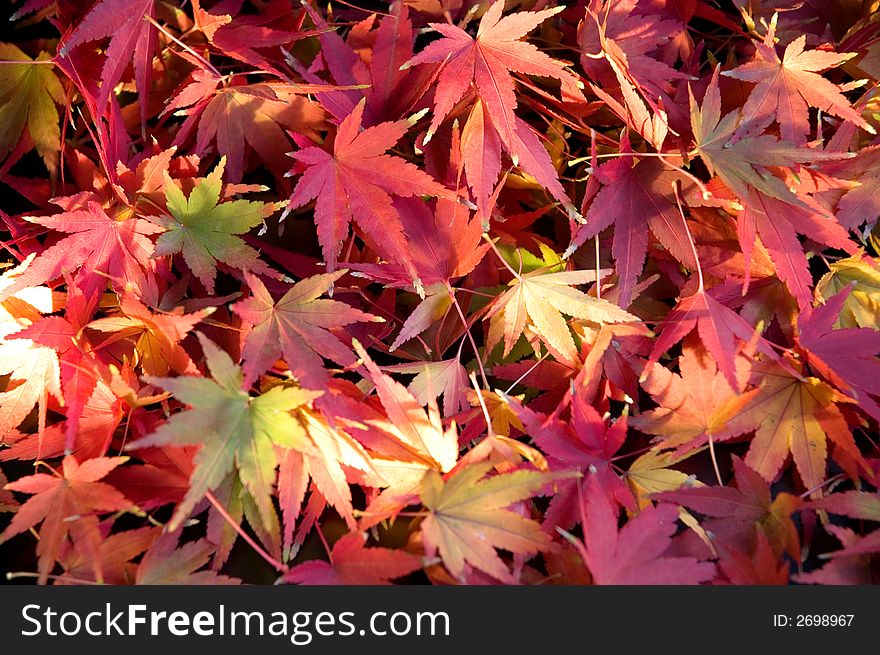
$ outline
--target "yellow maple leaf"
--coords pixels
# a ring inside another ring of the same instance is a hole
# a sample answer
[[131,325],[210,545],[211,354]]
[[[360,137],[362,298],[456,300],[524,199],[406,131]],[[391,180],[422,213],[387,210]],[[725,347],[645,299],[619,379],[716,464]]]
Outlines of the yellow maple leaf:
[[847,287],[852,287],[834,327],[841,328],[868,327],[880,330],[880,259],[872,258],[861,255],[856,255],[830,264],[830,270],[817,283],[815,291],[818,298],[825,301]]
[[436,471],[429,471],[422,481],[419,491],[422,502],[428,511],[428,515],[421,524],[422,537],[429,557],[438,551],[449,572],[457,578],[463,576],[467,563],[501,581],[516,582],[515,578],[495,551],[496,547],[518,554],[532,554],[553,548],[550,537],[537,522],[530,520],[511,510],[508,506],[535,495],[546,483],[572,474],[553,474],[525,470],[485,477],[493,467],[493,463],[480,463],[463,469],[446,480]]
[[490,350],[503,339],[505,356],[509,354],[519,337],[527,330],[537,335],[555,357],[564,362],[577,363],[578,359],[577,350],[568,324],[563,315],[594,322],[599,324],[638,321],[636,317],[615,305],[577,290],[572,286],[596,281],[596,271],[575,271],[549,272],[545,269],[538,269],[524,274],[517,274],[509,284],[511,288],[497,297],[488,315],[490,320],[487,349]]
[[819,485],[825,480],[828,443],[829,438],[856,462],[863,460],[845,420],[836,403],[853,402],[816,377],[803,377],[777,364],[767,364],[755,368],[764,378],[759,393],[743,406],[740,414],[730,422],[755,427],[756,433],[744,462],[769,481],[773,481],[790,453],[805,486],[810,489]]

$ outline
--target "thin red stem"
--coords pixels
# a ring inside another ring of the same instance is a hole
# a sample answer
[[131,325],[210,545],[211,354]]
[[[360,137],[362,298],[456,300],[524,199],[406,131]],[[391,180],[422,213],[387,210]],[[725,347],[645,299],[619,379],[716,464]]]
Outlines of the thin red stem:
[[288,570],[287,566],[274,558],[243,530],[239,523],[235,521],[213,494],[210,490],[205,496],[221,516],[249,546],[269,564],[278,571],[285,574]]

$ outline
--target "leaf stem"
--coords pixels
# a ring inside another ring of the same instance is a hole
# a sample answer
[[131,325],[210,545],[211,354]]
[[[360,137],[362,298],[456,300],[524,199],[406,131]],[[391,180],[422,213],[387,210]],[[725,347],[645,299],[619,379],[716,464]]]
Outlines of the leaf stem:
[[487,433],[488,437],[494,439],[495,435],[491,420],[491,417],[480,389],[477,383],[475,374],[471,372],[469,377],[472,385],[476,392],[477,398],[481,408],[487,427]]
[[245,532],[239,523],[235,521],[213,494],[212,492],[208,491],[205,496],[221,516],[249,546],[269,564],[279,572],[284,573],[288,572],[288,567],[274,558],[267,552],[252,538]]
[[205,65],[205,67],[219,78],[223,77],[219,70],[215,67],[206,59],[194,50],[172,34],[153,18],[145,14],[142,18],[151,24],[168,38],[181,47],[187,52]]
[[703,275],[699,258],[693,237],[687,223],[684,213],[677,181],[672,183],[672,187],[676,202],[677,207],[683,223],[694,258],[695,264],[697,268],[699,292],[704,292],[705,288]]
[[491,388],[488,380],[482,360],[479,349],[470,331],[470,327],[461,307],[455,295],[455,291],[450,284],[447,283],[447,288],[455,308],[464,328],[466,337],[469,341],[474,351],[475,357],[486,389]]
[[506,260],[491,238],[484,231],[482,237],[490,246],[507,270],[512,274],[514,278],[521,281],[521,275],[514,270]]
[[323,546],[328,558],[331,563],[333,562],[332,552],[321,527],[320,523],[317,519],[315,522],[315,527],[318,534],[320,540]]
[[[58,580],[63,580],[80,585],[90,585],[99,586],[104,584],[99,582],[65,575],[59,575],[49,574],[47,579]],[[20,578],[39,578],[41,574],[30,572],[7,572],[5,576],[7,581],[9,581]]]
[[839,479],[843,478],[843,474],[837,474],[823,481],[801,494],[800,494],[799,498],[803,499],[822,488],[831,484]]
[[714,444],[714,440],[711,434],[708,437],[708,443],[710,455],[717,481],[719,486],[723,487],[724,485],[721,475],[720,470],[715,451]]
[[47,60],[0,60],[0,65],[6,64],[11,65],[56,65],[56,62],[52,59]]
[[509,395],[514,387],[521,382],[530,374],[550,355],[549,351],[544,353],[541,357],[536,360],[534,364],[521,375],[513,382],[511,384],[504,393],[505,395]]

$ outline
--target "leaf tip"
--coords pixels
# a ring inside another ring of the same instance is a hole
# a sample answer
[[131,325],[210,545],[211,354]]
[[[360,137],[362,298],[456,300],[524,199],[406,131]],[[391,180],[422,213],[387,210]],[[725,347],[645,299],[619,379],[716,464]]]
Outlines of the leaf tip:
[[407,119],[407,124],[411,127],[417,123],[422,118],[429,112],[428,108],[425,108],[412,115]]

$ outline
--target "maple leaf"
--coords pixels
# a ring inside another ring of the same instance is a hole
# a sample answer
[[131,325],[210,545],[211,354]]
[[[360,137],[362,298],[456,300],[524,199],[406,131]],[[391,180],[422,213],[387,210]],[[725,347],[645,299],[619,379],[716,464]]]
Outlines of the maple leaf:
[[779,57],[775,45],[776,20],[774,16],[763,42],[755,42],[755,55],[753,60],[732,70],[724,71],[724,75],[743,81],[756,83],[742,109],[746,121],[738,130],[739,136],[763,130],[776,118],[783,139],[796,144],[806,143],[809,127],[808,105],[851,122],[872,134],[876,133],[873,127],[864,120],[841,93],[841,88],[819,75],[823,71],[836,67],[855,57],[857,53],[837,53],[819,50],[805,51],[806,35],[801,35],[786,46],[783,56]]
[[[16,146],[26,125],[31,139],[50,173],[54,176],[58,168],[57,157],[61,144],[61,135],[56,104],[63,105],[65,101],[64,89],[50,66],[31,63],[48,61],[52,58],[44,51],[34,60],[12,44],[0,43],[0,56],[5,62],[0,68],[0,144],[0,157],[4,157]],[[21,64],[11,63],[21,60]]]
[[832,556],[841,558],[845,557],[864,556],[880,552],[880,530],[874,530],[874,531],[856,540],[849,544],[843,549],[830,554]]
[[734,132],[742,117],[739,112],[731,112],[721,117],[721,95],[718,83],[720,68],[716,67],[705,93],[702,106],[698,107],[690,88],[690,120],[695,142],[695,149],[713,175],[717,175],[720,180],[743,200],[749,199],[755,191],[802,208],[808,206],[790,190],[783,180],[773,175],[767,167],[785,167],[797,164],[840,158],[839,154],[827,153],[799,146],[767,134],[737,138]]
[[381,124],[361,130],[364,105],[361,101],[339,125],[331,154],[319,147],[308,147],[294,153],[293,157],[306,167],[290,199],[289,209],[294,209],[316,198],[315,214],[318,236],[329,272],[336,271],[341,241],[348,235],[348,225],[354,220],[370,238],[384,242],[385,247],[394,254],[394,262],[404,265],[418,289],[422,287],[397,213],[392,203],[391,195],[403,197],[425,195],[456,201],[457,195],[436,182],[430,176],[402,158],[385,154],[409,129],[412,121],[404,120]]
[[[394,200],[394,206],[397,211],[405,233],[410,241],[410,255],[419,278],[424,286],[445,285],[472,272],[484,257],[490,246],[482,241],[482,230],[479,220],[471,220],[469,211],[459,203],[438,198],[434,208],[417,198],[400,198]],[[397,287],[412,287],[413,279],[404,266],[391,260],[394,250],[385,248],[382,240],[376,242],[376,246],[383,257],[390,261],[374,264],[352,263],[349,268],[366,274],[373,280]]]
[[660,584],[698,584],[714,577],[715,568],[713,564],[699,561],[690,557],[667,557],[662,555],[670,545],[672,536],[675,532],[678,510],[675,506],[666,504],[646,507],[618,531],[618,511],[602,491],[595,475],[589,475],[582,495],[584,540],[582,544],[575,543],[596,584],[605,585]]
[[189,480],[193,470],[192,460],[196,447],[167,447],[151,449],[140,449],[137,457],[145,463],[138,465],[129,465],[115,470],[109,474],[107,481],[122,492],[125,496],[144,510],[151,510],[168,503],[179,503],[189,489]]
[[878,329],[877,317],[880,316],[880,263],[877,259],[856,255],[849,258],[841,259],[830,264],[830,270],[816,283],[815,294],[826,302],[831,298],[847,288],[851,289],[834,323],[834,328],[867,328]]
[[138,566],[135,581],[136,585],[240,585],[240,580],[209,570],[199,571],[201,567],[207,563],[216,550],[216,546],[205,539],[194,541],[178,546],[179,533],[171,532],[164,535],[155,541],[146,553]]
[[[103,574],[103,583],[113,585],[130,584],[134,582],[138,565],[131,561],[147,550],[160,534],[160,530],[153,526],[111,534],[102,539],[97,552],[101,563],[100,567]],[[93,565],[89,558],[94,554],[87,548],[75,541],[59,558],[59,563],[65,572],[55,580],[54,584],[82,584],[82,581],[95,580]]]
[[[584,388],[583,394],[587,397],[594,397],[600,387],[607,381],[626,395],[634,398],[638,393],[638,371],[642,365],[639,357],[645,353],[649,344],[649,338],[654,336],[644,323],[612,324],[595,326],[583,321],[575,321],[573,326],[581,341],[589,346],[589,350],[581,368],[576,375],[575,384]],[[613,299],[613,294],[605,298],[609,300]]]
[[710,518],[702,523],[704,529],[711,532],[726,548],[736,550],[747,550],[754,547],[755,529],[766,538],[777,554],[786,552],[794,559],[799,559],[799,543],[798,532],[790,515],[802,505],[800,499],[782,491],[773,498],[768,484],[757,472],[739,458],[733,455],[732,462],[737,486],[704,486],[687,488],[656,494],[654,498],[661,501],[679,504]]
[[0,543],[35,526],[42,521],[37,551],[40,584],[45,584],[58,557],[65,539],[70,535],[88,545],[96,580],[102,581],[101,560],[97,553],[101,540],[96,513],[127,510],[133,505],[113,487],[100,481],[112,470],[126,461],[127,457],[105,457],[89,459],[80,464],[74,456],[68,455],[63,460],[62,473],[53,475],[38,473],[7,484],[5,489],[33,495],[15,515],[0,537]]
[[[0,303],[0,375],[10,376],[0,396],[0,442],[20,425],[36,405],[40,406],[40,426],[44,425],[49,394],[62,401],[59,359],[57,353],[52,348],[44,346],[27,339],[8,339],[15,333],[41,319],[43,313],[49,313],[55,310],[51,291],[45,287],[16,284],[34,260],[32,255],[20,265],[5,272],[0,278],[0,297],[4,298]],[[21,287],[11,292],[7,290]]]
[[391,580],[407,575],[421,568],[422,564],[420,557],[398,550],[374,547],[365,548],[364,538],[358,531],[344,536],[335,543],[329,555],[330,563],[312,559],[292,567],[283,577],[284,582],[309,585],[391,585]]
[[90,329],[113,334],[102,343],[102,348],[123,339],[133,341],[135,356],[133,364],[137,364],[146,375],[163,376],[172,370],[179,373],[195,373],[195,365],[180,343],[195,326],[213,312],[214,308],[206,308],[188,315],[180,308],[172,312],[153,312],[130,293],[123,293],[119,301],[119,314],[95,320],[86,325]]
[[704,345],[733,390],[739,391],[742,386],[736,375],[736,341],[746,344],[756,341],[755,348],[760,352],[771,358],[777,357],[770,345],[756,335],[755,329],[736,313],[716,300],[703,289],[698,289],[696,293],[681,300],[663,321],[660,327],[660,335],[655,342],[642,377],[646,376],[651,365],[695,328]]
[[404,446],[410,456],[439,471],[445,473],[452,469],[458,458],[458,446],[454,428],[444,429],[435,403],[429,403],[429,412],[425,412],[418,400],[399,383],[383,373],[367,353],[361,344],[355,340],[353,344],[358,355],[369,373],[386,414],[387,420],[367,420],[368,424],[378,427],[387,434],[393,436],[398,443]]
[[44,250],[13,283],[0,291],[0,301],[27,287],[37,286],[60,277],[62,273],[81,268],[78,279],[86,296],[92,296],[106,287],[108,277],[120,286],[128,282],[134,288],[140,287],[153,250],[153,244],[147,236],[161,232],[161,228],[141,218],[111,218],[97,202],[88,200],[83,208],[47,216],[28,216],[25,220],[69,235]]
[[367,96],[367,111],[379,122],[404,113],[407,108],[413,106],[433,71],[425,70],[420,74],[400,68],[413,56],[414,29],[406,4],[401,2],[393,2],[387,15],[381,20],[376,35],[376,41],[369,67],[371,85],[365,92]]
[[[748,430],[744,425],[731,424],[731,419],[738,415],[744,405],[759,392],[753,389],[741,394],[733,393],[729,383],[719,369],[717,363],[692,335],[684,344],[678,363],[680,374],[673,373],[656,362],[651,366],[642,386],[660,406],[630,419],[630,426],[658,437],[662,448],[677,448],[677,454],[687,452],[709,441],[724,441]],[[749,372],[748,363],[738,356],[735,361],[736,389],[744,388]]]
[[459,447],[457,431],[454,423],[447,428],[443,426],[435,398],[428,396],[426,412],[419,400],[398,382],[382,372],[358,341],[354,340],[353,345],[370,376],[384,412],[373,415],[362,413],[349,431],[374,452],[373,463],[382,480],[383,491],[371,501],[361,520],[361,528],[370,527],[395,514],[405,507],[409,498],[418,491],[419,485],[427,471],[449,472],[458,461]]
[[559,7],[533,12],[519,12],[503,17],[504,0],[495,0],[482,16],[475,38],[457,26],[439,23],[429,23],[430,27],[444,37],[431,43],[404,65],[409,66],[425,63],[441,63],[437,90],[434,96],[434,113],[428,134],[434,134],[447,115],[473,84],[482,100],[501,139],[517,164],[519,153],[516,134],[517,130],[514,112],[517,106],[514,82],[510,72],[553,78],[561,82],[564,90],[577,89],[577,79],[563,69],[567,65],[546,55],[533,45],[521,40],[532,30],[564,9]]
[[[801,573],[795,578],[798,582],[816,584],[877,584],[876,566],[872,566],[872,557],[876,560],[876,553],[880,552],[880,530],[875,530],[862,537],[849,528],[827,523],[824,528],[841,542],[843,549],[822,556],[831,559],[823,568],[806,573]],[[880,496],[877,492],[853,491],[832,494],[808,504],[809,508],[862,520],[880,522]]]
[[761,381],[759,392],[748,401],[733,420],[735,424],[742,422],[751,429],[757,429],[744,462],[768,480],[773,482],[790,452],[806,489],[810,489],[822,483],[825,478],[828,443],[828,438],[844,453],[856,462],[861,462],[862,458],[844,417],[836,404],[849,400],[816,377],[804,377],[791,368],[792,364],[785,368],[780,364],[769,363],[754,366],[753,372]]
[[809,308],[799,315],[797,341],[811,368],[856,400],[864,411],[880,421],[880,406],[876,397],[880,395],[877,382],[880,377],[880,360],[876,356],[880,349],[880,332],[869,327],[833,329],[833,324],[837,319],[851,290],[846,288],[816,308]]
[[876,572],[876,565],[872,565],[872,558],[876,560],[874,554],[880,550],[880,531],[876,530],[865,537],[860,537],[853,529],[827,524],[826,529],[842,544],[842,549],[825,554],[829,561],[822,567],[808,572],[796,574],[793,578],[796,582],[803,584],[848,585],[871,585],[880,582]]
[[837,222],[821,215],[816,209],[797,207],[773,197],[758,193],[746,198],[747,206],[739,221],[738,228],[741,246],[748,262],[751,258],[752,245],[757,230],[775,266],[777,276],[786,284],[801,309],[809,306],[813,295],[810,288],[812,282],[808,262],[796,234],[804,234],[816,242],[853,253],[855,246],[846,230]]
[[290,547],[294,523],[299,514],[310,478],[314,482],[310,503],[316,503],[321,509],[310,520],[315,521],[326,503],[331,504],[351,530],[356,529],[350,481],[373,487],[380,487],[387,484],[372,455],[368,453],[362,444],[341,428],[353,416],[361,418],[360,406],[353,408],[340,394],[328,393],[320,398],[322,410],[332,418],[332,425],[324,415],[305,406],[298,409],[295,416],[300,434],[309,440],[304,446],[287,450],[282,460],[279,475],[279,496],[285,520],[285,547]]
[[850,230],[856,230],[866,222],[870,228],[875,225],[880,214],[880,201],[874,191],[880,178],[878,167],[880,160],[880,147],[868,146],[859,151],[851,153],[853,157],[841,161],[836,165],[830,165],[825,169],[831,174],[851,180],[852,184],[837,203],[835,215],[839,223]]
[[[271,11],[264,15],[237,14],[235,21],[229,13],[223,14],[223,5],[216,5],[210,9],[222,13],[214,14],[202,9],[198,0],[194,0],[193,4],[195,23],[215,48],[224,54],[249,64],[256,68],[281,77],[285,76],[273,63],[269,56],[264,56],[258,51],[287,44],[308,34],[299,31],[296,23],[285,19],[293,18],[292,10]],[[228,12],[238,13],[227,7]],[[293,22],[293,29],[288,28]]]
[[834,493],[809,503],[808,507],[812,509],[823,510],[832,514],[841,515],[864,520],[880,522],[880,494],[863,491],[854,490],[845,492]]
[[77,282],[67,276],[67,297],[64,317],[52,316],[43,318],[9,337],[16,340],[22,339],[54,351],[61,377],[61,385],[67,418],[65,422],[65,452],[72,452],[80,426],[80,420],[90,399],[95,391],[98,380],[97,361],[89,347],[81,338],[82,327],[97,307],[97,298],[87,298]]
[[83,392],[76,409],[69,409],[73,403],[65,405],[68,415],[65,420],[48,426],[43,430],[33,434],[23,434],[15,430],[8,434],[6,442],[10,447],[0,451],[0,460],[22,459],[27,460],[45,459],[75,452],[80,459],[103,456],[108,450],[116,429],[129,406],[114,393],[104,381],[93,377],[95,371],[87,370],[84,377],[94,385],[93,391],[88,395]]
[[608,61],[619,85],[623,103],[608,93],[599,86],[591,83],[590,88],[608,107],[612,111],[634,131],[642,136],[645,140],[659,151],[669,133],[668,115],[660,106],[652,106],[653,112],[637,93],[630,80],[626,78],[624,71],[611,57]]
[[110,37],[111,41],[106,50],[106,57],[101,73],[101,87],[96,103],[99,112],[103,113],[116,86],[122,79],[130,62],[134,64],[134,76],[139,98],[142,121],[147,119],[147,107],[152,71],[152,60],[158,46],[157,30],[145,17],[155,20],[156,0],[99,0],[74,30],[63,39],[59,52],[59,57],[66,58],[71,50],[84,43]]
[[527,329],[534,331],[555,355],[562,360],[573,363],[578,360],[576,347],[563,314],[597,323],[612,323],[638,321],[636,317],[617,306],[604,300],[583,293],[571,286],[596,281],[596,271],[565,271],[551,274],[539,269],[522,275],[516,274],[509,284],[510,288],[496,298],[487,316],[490,320],[487,348],[491,349],[504,338],[504,356],[509,354],[520,335]]
[[[593,174],[605,185],[593,199],[585,216],[585,224],[579,228],[566,253],[570,254],[586,241],[615,224],[612,251],[620,281],[619,304],[627,308],[631,303],[636,280],[643,268],[648,246],[648,227],[668,251],[688,268],[696,268],[685,225],[680,215],[673,196],[673,184],[681,178],[655,159],[643,159],[634,164],[635,156],[623,156],[599,167]],[[628,138],[624,136],[620,149],[623,154],[631,152]]]
[[319,393],[280,385],[253,399],[242,387],[243,376],[240,368],[234,364],[228,354],[201,334],[197,333],[213,379],[191,376],[172,378],[146,378],[149,383],[164,388],[192,408],[174,415],[151,434],[126,445],[127,451],[168,444],[181,445],[202,445],[197,454],[188,492],[177,508],[169,526],[170,531],[176,530],[201,499],[220,484],[229,472],[236,469],[244,486],[255,500],[264,520],[269,523],[268,513],[272,512],[270,498],[276,475],[277,460],[274,445],[302,449],[307,447],[306,438],[299,424],[289,411],[311,402]]
[[[150,0],[14,0],[29,31],[55,30],[61,39],[0,42],[0,179],[14,193],[1,202],[0,357],[0,550],[33,562],[41,582],[119,584],[238,583],[221,574],[249,546],[293,584],[575,584],[605,583],[828,584],[876,583],[880,549],[880,461],[870,442],[880,411],[878,164],[876,93],[880,24],[874,14],[829,32],[829,12],[813,2],[773,17],[774,2],[746,6],[744,27],[704,0],[585,0],[566,10],[557,2],[397,0],[373,14],[280,0],[173,3]],[[299,214],[275,235],[269,213]],[[121,465],[108,454],[133,447],[139,460]],[[490,377],[480,390],[467,379],[474,365]],[[583,79],[555,57],[575,52]],[[326,557],[307,546],[329,529]],[[586,181],[579,211],[567,194]],[[614,263],[615,278],[602,280],[604,259]],[[205,520],[190,536],[188,514]],[[162,531],[143,514],[171,521]],[[241,582],[265,582],[255,568]]]
[[246,280],[251,290],[251,297],[232,305],[232,310],[245,321],[253,326],[245,338],[242,354],[244,360],[245,386],[250,386],[258,375],[270,367],[282,354],[293,374],[310,388],[321,388],[330,378],[323,364],[322,357],[327,357],[346,367],[354,362],[352,352],[329,330],[358,322],[381,322],[385,320],[356,309],[345,303],[319,297],[333,288],[333,284],[348,271],[341,270],[333,273],[318,275],[296,282],[276,303],[260,278],[246,273]]
[[636,497],[639,508],[643,508],[652,504],[653,494],[679,489],[683,485],[690,484],[699,486],[701,483],[684,472],[671,467],[701,451],[697,450],[684,455],[677,455],[671,451],[662,451],[657,448],[652,448],[637,458],[630,466],[625,475],[626,480]]
[[19,504],[15,499],[11,491],[7,490],[5,487],[8,481],[1,469],[0,472],[0,512],[14,512],[19,508]]
[[[317,138],[316,130],[324,124],[324,112],[318,105],[301,96],[284,92],[284,88],[268,85],[238,85],[217,90],[208,101],[204,101],[188,112],[190,116],[182,127],[175,143],[181,143],[189,133],[192,122],[198,119],[195,152],[201,155],[206,153],[211,142],[215,142],[218,153],[226,158],[228,175],[231,180],[240,181],[245,171],[246,146],[250,147],[263,163],[275,170],[282,170],[289,161],[285,155],[291,148],[285,130]],[[187,100],[181,99],[176,105],[181,106]]]
[[475,101],[461,134],[461,152],[463,167],[467,182],[476,200],[478,215],[485,231],[489,225],[492,212],[493,192],[501,170],[501,138],[488,117],[484,102],[479,98]]
[[780,561],[763,532],[759,531],[756,537],[756,543],[753,553],[747,553],[734,549],[726,548],[722,545],[720,549],[718,568],[732,585],[786,585],[789,581],[789,563],[784,560]]
[[452,306],[453,298],[447,286],[436,285],[427,288],[425,298],[418,304],[404,321],[398,334],[389,349],[394,351],[403,344],[419,335],[444,317]]
[[581,60],[584,69],[590,77],[603,82],[607,81],[602,61],[596,58],[597,53],[603,53],[606,61],[617,71],[624,71],[636,86],[641,87],[646,97],[655,99],[667,95],[670,82],[679,79],[687,79],[687,75],[673,68],[652,53],[684,30],[681,21],[671,20],[661,12],[633,12],[640,8],[637,0],[590,0],[584,19],[578,26],[578,45],[582,51]]
[[436,361],[422,361],[386,366],[384,370],[395,373],[410,374],[416,374],[406,389],[418,400],[420,405],[427,405],[432,398],[436,400],[441,394],[443,398],[443,415],[448,417],[470,406],[467,400],[467,392],[470,388],[467,372],[457,358]]
[[188,198],[172,180],[167,178],[165,188],[167,209],[170,215],[149,217],[152,221],[166,230],[156,241],[154,256],[182,253],[185,262],[210,294],[214,291],[218,260],[234,268],[272,275],[271,269],[259,259],[259,253],[248,245],[238,236],[260,224],[275,211],[275,204],[241,200],[219,202],[226,159],[222,159],[208,176],[196,184]]
[[[514,117],[514,149],[502,142],[495,126],[489,118],[483,101],[477,98],[460,135],[462,164],[468,186],[476,203],[477,217],[484,230],[488,231],[490,223],[499,194],[506,182],[544,189],[560,202],[568,215],[574,220],[582,219],[559,181],[557,170],[544,142],[549,140],[535,131],[531,126],[518,117]],[[512,179],[507,176],[496,186],[501,169],[502,155],[502,145],[523,174]]]
[[[547,455],[550,469],[555,471],[574,470],[583,473],[591,471],[598,481],[598,487],[612,503],[635,509],[634,496],[613,467],[613,459],[623,445],[627,435],[627,420],[625,416],[612,424],[603,418],[581,393],[570,393],[571,416],[567,422],[560,419],[561,405],[549,417],[533,411],[517,402],[510,403],[510,407],[522,421],[524,431],[531,436],[540,450]],[[556,488],[544,517],[546,527],[568,529],[581,521],[579,493],[579,480],[561,480],[556,483]]]
[[468,564],[503,582],[515,583],[516,579],[496,553],[496,547],[518,554],[531,555],[554,548],[551,539],[536,523],[509,509],[510,505],[533,496],[542,486],[555,479],[572,475],[551,474],[525,470],[485,477],[493,467],[493,463],[479,463],[460,470],[445,481],[437,471],[431,470],[426,473],[419,487],[420,498],[428,513],[421,525],[421,533],[427,556],[432,557],[438,551],[449,572],[457,578],[464,574]]

